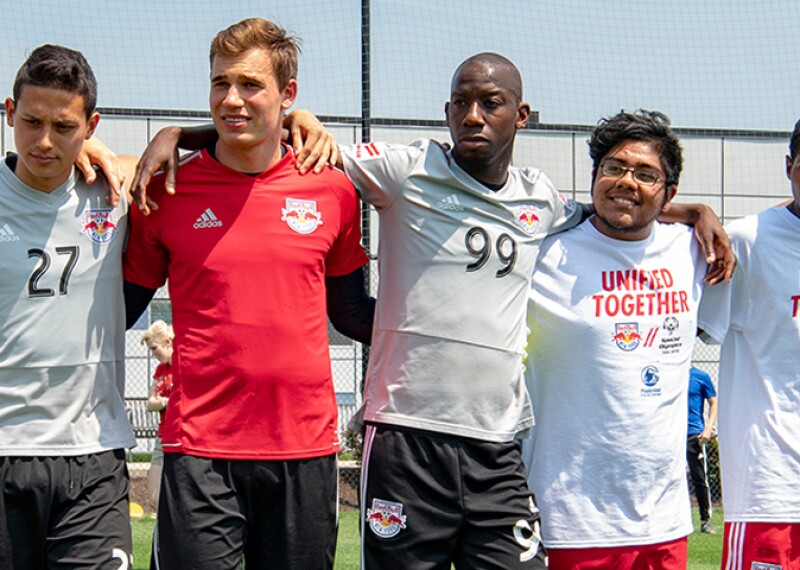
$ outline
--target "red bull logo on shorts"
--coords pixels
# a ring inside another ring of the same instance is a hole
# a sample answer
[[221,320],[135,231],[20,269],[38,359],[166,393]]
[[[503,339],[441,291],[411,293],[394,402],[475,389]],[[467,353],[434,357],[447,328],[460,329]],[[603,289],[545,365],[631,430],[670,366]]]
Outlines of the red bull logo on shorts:
[[534,235],[538,229],[540,221],[539,213],[539,209],[532,205],[521,205],[513,209],[516,224],[529,235]]
[[286,207],[281,209],[281,221],[285,221],[291,229],[301,234],[309,234],[316,230],[318,226],[323,224],[321,212],[317,211],[317,206],[316,201],[310,200],[303,200],[286,198]]
[[400,531],[406,528],[406,517],[403,513],[403,504],[373,498],[372,507],[367,509],[366,521],[373,533],[380,538],[390,538],[397,535]]
[[100,244],[107,244],[113,239],[118,229],[117,223],[115,222],[112,209],[90,209],[85,211],[81,222],[82,226],[82,232],[94,242]]
[[637,348],[642,340],[642,337],[639,332],[638,323],[615,323],[615,333],[612,339],[621,350],[626,351],[632,351]]

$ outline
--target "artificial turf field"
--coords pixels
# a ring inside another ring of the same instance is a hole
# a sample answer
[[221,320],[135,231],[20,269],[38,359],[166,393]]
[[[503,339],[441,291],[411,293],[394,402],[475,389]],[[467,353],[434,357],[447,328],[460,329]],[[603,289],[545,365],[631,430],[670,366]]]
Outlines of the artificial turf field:
[[[719,570],[721,555],[723,522],[721,509],[714,509],[712,522],[718,531],[718,535],[707,535],[696,532],[689,536],[689,555],[688,570]],[[341,511],[340,516],[340,525],[335,566],[335,570],[359,570],[359,554],[358,511]],[[152,518],[132,519],[134,550],[133,570],[145,570],[149,569],[150,544],[154,522]],[[694,527],[699,529],[697,509],[693,509]]]

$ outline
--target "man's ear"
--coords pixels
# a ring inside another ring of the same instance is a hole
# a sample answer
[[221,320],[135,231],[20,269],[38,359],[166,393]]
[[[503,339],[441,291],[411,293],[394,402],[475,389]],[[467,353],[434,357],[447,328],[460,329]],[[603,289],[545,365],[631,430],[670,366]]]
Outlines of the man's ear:
[[530,104],[524,102],[520,102],[517,108],[517,112],[516,129],[518,130],[523,129],[527,125],[530,115],[531,109]]
[[85,136],[85,140],[90,139],[93,135],[98,125],[100,118],[100,114],[96,112],[90,116],[87,124],[88,128]]
[[665,198],[665,202],[662,207],[662,212],[666,212],[671,206],[672,201],[675,197],[678,191],[678,185],[670,185],[665,190],[666,194]]
[[284,110],[290,108],[294,103],[297,97],[298,91],[298,82],[294,79],[290,79],[283,91],[282,97],[281,106]]
[[7,123],[9,127],[14,127],[13,118],[13,114],[15,109],[15,105],[13,100],[9,97],[5,99],[5,110],[7,118]]

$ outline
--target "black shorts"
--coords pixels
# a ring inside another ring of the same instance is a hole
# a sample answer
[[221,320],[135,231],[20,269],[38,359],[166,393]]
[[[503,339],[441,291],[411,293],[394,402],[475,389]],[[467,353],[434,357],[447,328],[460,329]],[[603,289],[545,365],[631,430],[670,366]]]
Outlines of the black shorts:
[[132,545],[128,500],[129,480],[123,449],[86,455],[65,457],[0,457],[0,562],[0,568],[29,570],[66,568],[75,569],[130,569]]
[[527,485],[519,442],[495,443],[380,425],[366,425],[361,486],[362,568],[370,570],[449,570],[452,563],[458,569],[546,569],[546,553],[540,539],[539,514]]
[[159,568],[174,570],[215,570],[240,568],[243,556],[248,570],[269,569],[327,570],[333,567],[338,525],[338,469],[336,455],[300,460],[274,461],[212,459],[165,452],[161,492],[158,507]]

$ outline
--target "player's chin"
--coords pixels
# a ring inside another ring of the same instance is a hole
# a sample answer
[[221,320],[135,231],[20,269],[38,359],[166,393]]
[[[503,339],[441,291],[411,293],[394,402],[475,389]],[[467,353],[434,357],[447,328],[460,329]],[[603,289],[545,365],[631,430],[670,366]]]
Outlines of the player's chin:
[[465,143],[459,143],[456,148],[459,156],[464,159],[472,163],[481,164],[490,162],[492,155],[492,148],[486,143],[479,144]]

